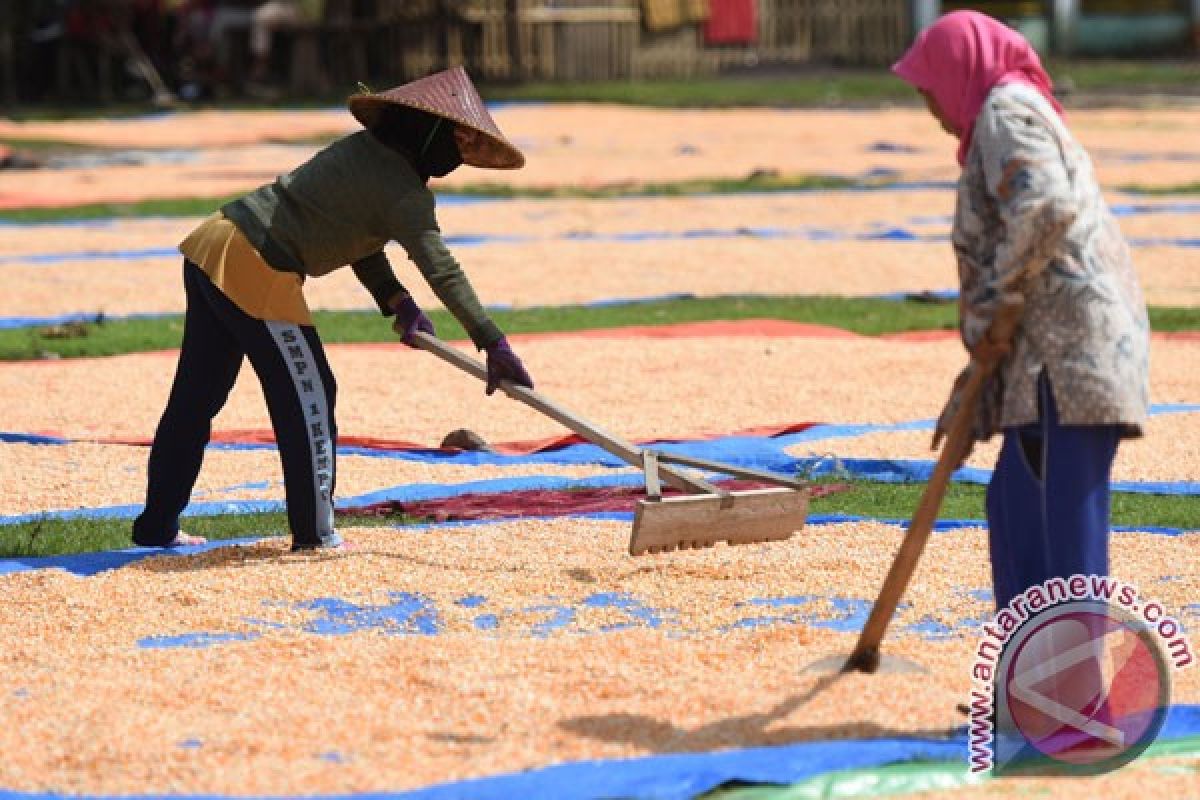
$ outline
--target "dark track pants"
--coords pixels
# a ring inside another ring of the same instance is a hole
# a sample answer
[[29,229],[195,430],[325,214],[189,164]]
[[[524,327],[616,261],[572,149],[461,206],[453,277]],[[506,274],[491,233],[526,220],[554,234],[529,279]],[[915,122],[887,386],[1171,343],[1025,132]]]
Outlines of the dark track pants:
[[146,507],[133,524],[133,541],[144,546],[167,546],[179,530],[179,517],[187,505],[211,434],[211,421],[225,404],[245,357],[249,358],[262,386],[282,461],[288,515],[294,548],[333,546],[342,542],[333,525],[333,496],[336,478],[334,409],[336,385],[315,327],[259,320],[244,313],[221,292],[195,264],[183,262],[187,306],[183,339],[176,373],[166,408],[157,429],[149,457]]
[[1061,426],[1049,381],[1043,376],[1039,383],[1041,420],[1035,424],[1005,430],[1000,455],[987,490],[986,502],[996,608],[1003,608],[1018,594],[1053,577],[1069,577],[1075,574],[1107,575],[1110,519],[1110,477],[1120,435],[1118,426]]

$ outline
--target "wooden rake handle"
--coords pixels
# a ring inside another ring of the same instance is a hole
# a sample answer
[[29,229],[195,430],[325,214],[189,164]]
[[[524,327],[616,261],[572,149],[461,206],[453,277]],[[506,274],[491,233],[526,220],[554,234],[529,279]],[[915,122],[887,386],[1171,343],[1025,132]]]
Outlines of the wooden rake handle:
[[[874,673],[880,664],[880,647],[885,634],[912,576],[935,523],[951,477],[969,450],[973,435],[973,425],[982,388],[997,366],[997,361],[983,362],[972,359],[974,366],[963,391],[940,455],[904,538],[855,647],[842,668],[843,672],[857,671]],[[1001,296],[1000,306],[986,335],[997,344],[1011,342],[1025,305],[1022,296],[1013,292]]]
[[[524,404],[560,423],[570,430],[632,466],[643,468],[643,457],[641,449],[579,417],[534,390],[502,380],[499,388],[511,398]],[[486,382],[487,370],[484,364],[434,336],[418,331],[412,335],[417,347],[430,353],[465,372]],[[709,483],[688,476],[667,466],[659,464],[658,473],[671,485],[683,491],[704,494],[721,493]]]

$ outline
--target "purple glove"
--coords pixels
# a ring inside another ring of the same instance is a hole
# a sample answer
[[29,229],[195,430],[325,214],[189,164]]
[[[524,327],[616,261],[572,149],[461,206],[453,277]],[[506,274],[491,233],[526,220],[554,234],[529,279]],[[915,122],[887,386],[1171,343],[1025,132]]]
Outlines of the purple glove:
[[395,313],[395,319],[393,323],[393,330],[400,335],[403,343],[411,347],[416,347],[415,342],[412,337],[415,332],[420,331],[436,337],[435,330],[431,321],[421,310],[410,295],[405,294],[391,303],[391,308]]
[[486,349],[487,359],[487,384],[485,392],[489,396],[498,389],[501,381],[506,380],[529,389],[533,389],[533,381],[520,359],[511,348],[506,338],[502,337]]

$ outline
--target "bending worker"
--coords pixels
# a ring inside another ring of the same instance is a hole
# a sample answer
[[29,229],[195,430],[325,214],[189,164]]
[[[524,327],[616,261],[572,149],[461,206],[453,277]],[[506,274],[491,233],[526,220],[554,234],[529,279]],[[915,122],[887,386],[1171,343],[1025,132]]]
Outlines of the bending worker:
[[170,547],[204,542],[179,530],[179,517],[188,503],[211,431],[211,421],[225,403],[245,356],[249,358],[264,392],[281,458],[293,549],[334,548],[343,545],[332,520],[336,478],[335,382],[303,294],[303,281],[349,265],[407,345],[416,331],[434,334],[432,323],[397,279],[382,249],[391,240],[399,241],[438,297],[487,357],[488,395],[504,380],[532,388],[532,380],[500,329],[487,316],[466,275],[444,244],[436,221],[434,196],[426,184],[431,177],[446,175],[463,163],[483,168],[514,169],[524,165],[524,157],[500,132],[461,66],[382,93],[363,92],[349,98],[349,109],[366,129],[334,142],[292,172],[221,208],[181,243],[187,304],[183,338],[174,382],[150,452],[146,506],[132,527],[138,545]]

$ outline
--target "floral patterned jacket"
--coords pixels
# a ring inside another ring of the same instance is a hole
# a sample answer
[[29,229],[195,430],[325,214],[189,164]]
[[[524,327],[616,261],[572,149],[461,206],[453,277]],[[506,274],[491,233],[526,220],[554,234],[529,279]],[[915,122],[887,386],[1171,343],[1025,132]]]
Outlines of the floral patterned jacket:
[[[976,438],[985,439],[1002,428],[1038,421],[1037,381],[1043,370],[1047,375],[1063,425],[1119,425],[1127,436],[1141,435],[1149,404],[1149,325],[1143,297],[1128,247],[1100,191],[1089,157],[1073,138],[1049,103],[1031,87],[1013,83],[992,90],[978,118],[959,185],[953,235],[960,281],[960,333],[969,351],[984,337],[1005,288],[1024,295],[1025,310],[1011,350],[985,388],[975,428]],[[957,402],[957,390],[965,381],[964,373],[942,418],[946,427]]]

